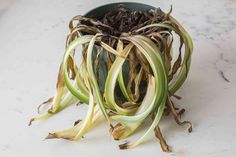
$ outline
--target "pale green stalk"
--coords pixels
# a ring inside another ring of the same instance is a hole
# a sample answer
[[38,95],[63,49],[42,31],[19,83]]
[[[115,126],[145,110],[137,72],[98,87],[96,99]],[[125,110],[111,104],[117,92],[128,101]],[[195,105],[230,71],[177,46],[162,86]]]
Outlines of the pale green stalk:
[[[124,81],[123,77],[122,66],[118,76],[118,82],[121,90],[125,98],[129,101],[131,101],[131,100],[127,92]],[[123,48],[123,42],[120,40],[118,40],[117,46],[117,50],[120,54],[122,52]]]
[[181,37],[183,37],[185,48],[184,58],[183,60],[182,67],[178,75],[177,74],[177,79],[170,85],[169,89],[170,93],[174,94],[182,85],[183,84],[187,77],[188,71],[189,73],[189,69],[191,62],[191,55],[193,50],[193,46],[191,38],[189,35],[180,24],[176,23],[178,22],[173,18],[171,18],[178,26],[178,28],[172,26],[168,24],[161,23],[151,24],[143,27],[137,30],[137,32],[138,32],[147,28],[154,27],[160,27],[167,28],[174,31]]
[[93,91],[96,98],[97,103],[99,106],[104,116],[108,122],[110,124],[111,124],[110,119],[107,113],[105,108],[105,104],[100,91],[95,74],[93,68],[93,54],[92,56],[94,44],[97,37],[101,35],[102,34],[95,34],[97,35],[93,36],[89,43],[88,49],[87,52],[87,70],[89,79],[91,82],[91,86],[94,91]]
[[[74,138],[78,135],[78,134],[81,129],[82,129],[82,125],[84,124],[84,120],[83,120],[71,128],[65,130],[59,131],[53,133],[49,133],[49,134],[46,138],[46,139],[57,138],[61,138],[71,140],[78,140]],[[102,116],[101,117],[101,112],[98,111],[100,110],[98,106],[95,106],[94,109],[94,116],[93,116],[91,124],[86,128],[87,129],[83,131],[83,134],[87,133],[92,126],[92,124],[95,124]]]
[[64,56],[62,65],[63,69],[63,74],[65,83],[69,91],[79,100],[85,103],[89,103],[89,99],[86,94],[82,93],[81,91],[77,89],[71,84],[70,79],[68,75],[67,68],[67,60],[68,58],[75,48],[82,44],[87,43],[91,40],[93,36],[91,35],[85,35],[87,36],[83,36],[79,37],[69,44],[67,48],[66,49]]
[[[165,96],[167,92],[167,80],[165,72],[165,67],[164,69],[163,64],[161,58],[157,58],[161,56],[157,56],[153,50],[145,46],[144,42],[140,39],[134,36],[130,37],[123,38],[130,41],[140,50],[140,52],[145,56],[149,63],[153,71],[153,72],[157,86],[156,85],[156,89],[157,95],[154,97],[149,99],[152,99],[152,103],[151,104],[143,113],[137,115],[131,116],[127,116],[117,115],[110,117],[113,119],[119,121],[133,122],[145,119],[160,103],[161,105],[162,99],[165,99]],[[146,105],[145,103],[144,106]],[[142,104],[141,107],[143,106]]]
[[131,43],[127,45],[123,51],[121,51],[120,55],[124,56],[125,58],[117,57],[111,67],[108,73],[107,79],[105,84],[105,88],[104,95],[106,102],[109,106],[113,106],[117,112],[121,114],[122,115],[127,115],[134,112],[137,109],[124,109],[118,106],[115,101],[114,92],[117,79],[120,72],[125,61],[126,56],[127,57],[129,53],[133,46]]
[[163,98],[163,100],[158,108],[158,110],[156,114],[155,118],[152,124],[142,137],[141,137],[136,141],[132,143],[127,143],[126,142],[125,147],[122,147],[122,145],[120,145],[121,150],[122,148],[127,149],[128,148],[132,148],[142,143],[148,135],[152,132],[153,132],[153,131],[158,124],[163,114],[165,107],[165,101]]
[[37,117],[32,118],[29,123],[30,126],[32,122],[35,121],[43,120],[47,119],[51,117],[57,113],[61,111],[75,102],[75,97],[73,95],[69,94],[68,95],[68,96],[62,100],[62,101],[59,106],[60,106],[57,110],[56,112],[52,113],[48,113],[41,115]]
[[90,90],[89,99],[89,107],[86,118],[81,122],[82,124],[81,128],[78,133],[73,139],[75,140],[79,140],[85,133],[88,130],[92,123],[94,111],[95,102],[94,104],[94,98]]
[[118,56],[124,58],[126,57],[122,55],[118,53],[120,52],[118,52],[110,46],[103,42],[101,42],[101,45],[104,49],[113,54],[116,56]]
[[61,107],[60,104],[65,93],[65,87],[61,87],[57,88],[57,91],[53,99],[52,105],[53,104],[49,111],[51,112],[49,113],[53,113],[57,112],[57,110]]
[[79,70],[76,75],[76,82],[78,87],[83,94],[84,92],[84,95],[88,96],[89,94],[88,90],[85,85],[82,78],[81,78]]
[[[125,129],[120,135],[120,130],[117,130],[118,134],[117,136],[116,134],[116,139],[120,140],[125,138],[127,137],[135,131],[143,122],[143,120],[139,120],[141,121],[131,122],[126,122],[122,121],[121,124],[123,124],[125,128]],[[156,93],[155,89],[156,89],[155,81],[154,77],[150,75],[149,78],[147,90],[146,94],[142,102],[144,104],[148,104],[150,105],[151,103],[150,98],[155,97]],[[143,112],[148,106],[144,106],[147,107],[142,109],[141,108],[135,113],[138,114],[139,114]]]

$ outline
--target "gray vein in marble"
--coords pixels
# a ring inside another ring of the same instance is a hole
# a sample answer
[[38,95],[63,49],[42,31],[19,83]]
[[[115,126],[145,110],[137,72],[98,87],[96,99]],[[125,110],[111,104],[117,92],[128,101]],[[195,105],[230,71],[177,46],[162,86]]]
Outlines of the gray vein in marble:
[[6,151],[10,149],[11,148],[10,145],[2,145],[1,149],[2,151]]
[[227,78],[222,70],[219,70],[220,75],[224,81],[228,82],[229,83],[230,82],[228,78]]
[[18,108],[14,108],[13,110],[12,108],[12,111],[19,114],[23,114],[23,111],[22,110]]
[[13,4],[14,2],[15,4],[15,0],[8,0],[6,1],[0,1],[1,5],[0,6],[0,17],[4,15],[5,11],[6,13],[7,11]]
[[[214,66],[217,71],[218,71],[219,75],[222,79],[223,80],[228,83],[230,83],[230,79],[229,79],[227,75],[226,77],[225,71],[228,67],[229,69],[231,65],[236,63],[232,60],[234,59],[229,60],[231,59],[227,59],[225,58],[223,53],[220,53],[219,57],[218,57],[214,63]],[[226,64],[227,66],[225,67],[221,67],[223,66],[219,63],[222,62]]]
[[[230,4],[234,2],[222,3],[226,6],[220,8],[220,10],[215,8],[214,9],[214,4],[210,4],[209,2],[205,1],[206,5],[208,5],[212,7],[205,10],[199,11],[198,14],[201,14],[202,17],[205,22],[204,23],[200,23],[196,21],[192,21],[192,23],[190,23],[188,19],[184,21],[189,27],[194,34],[194,40],[198,40],[202,38],[204,39],[215,40],[221,40],[222,42],[226,40],[228,35],[236,28],[236,5],[234,4]],[[181,13],[186,19],[195,18],[199,16],[194,13]]]
[[223,53],[221,53],[220,56],[220,60],[230,64],[236,64],[236,57],[235,59],[231,58],[232,59],[225,58]]

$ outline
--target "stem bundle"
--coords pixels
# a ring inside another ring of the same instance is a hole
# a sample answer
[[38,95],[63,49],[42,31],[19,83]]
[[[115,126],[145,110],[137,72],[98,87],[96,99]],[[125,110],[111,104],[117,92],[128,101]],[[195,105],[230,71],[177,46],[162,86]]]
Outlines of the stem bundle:
[[[47,100],[43,104],[51,103],[52,105],[46,114],[31,119],[30,124],[34,121],[46,119],[57,113],[76,102],[88,104],[89,108],[85,119],[77,122],[72,128],[62,131],[50,133],[47,138],[62,138],[72,140],[79,140],[88,132],[91,127],[99,118],[103,116],[111,127],[110,131],[115,140],[119,140],[124,139],[135,132],[145,121],[152,118],[152,122],[146,132],[136,141],[132,143],[125,143],[119,146],[122,149],[132,148],[142,143],[149,134],[154,131],[156,137],[160,140],[161,148],[167,152],[171,151],[164,138],[158,125],[163,115],[173,114],[175,120],[179,125],[190,124],[189,131],[191,133],[192,127],[189,121],[180,121],[180,116],[185,110],[183,109],[178,112],[171,99],[173,97],[180,98],[174,94],[182,85],[187,77],[189,71],[193,46],[192,41],[189,35],[181,25],[170,15],[173,8],[166,14],[159,9],[142,12],[133,11],[123,8],[118,9],[107,13],[102,19],[92,19],[87,17],[79,16],[74,17],[69,24],[70,32],[66,41],[66,49],[59,70],[55,96]],[[180,44],[177,52],[173,48],[174,37],[173,33],[178,34]],[[76,50],[78,46],[82,46],[81,63],[77,65]],[[179,53],[175,61],[173,57],[174,53]],[[184,45],[184,53],[182,50]]]

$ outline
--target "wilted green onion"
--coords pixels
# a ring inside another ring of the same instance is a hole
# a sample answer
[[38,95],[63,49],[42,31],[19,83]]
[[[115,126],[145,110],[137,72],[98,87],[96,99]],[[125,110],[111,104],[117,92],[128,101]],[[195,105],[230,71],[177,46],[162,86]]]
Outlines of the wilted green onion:
[[[45,104],[51,103],[52,105],[47,113],[31,119],[30,124],[34,121],[46,119],[50,117],[76,102],[88,104],[88,111],[85,119],[76,123],[75,126],[69,129],[48,134],[47,138],[62,138],[72,140],[79,140],[86,134],[94,123],[103,115],[111,128],[110,131],[115,140],[120,140],[125,139],[136,131],[141,125],[145,121],[152,117],[152,122],[146,132],[136,141],[132,143],[125,143],[120,145],[121,150],[134,147],[142,143],[149,134],[154,130],[156,137],[159,138],[163,151],[171,151],[162,135],[158,125],[163,115],[173,114],[175,120],[179,125],[190,124],[189,131],[193,130],[189,121],[181,122],[179,117],[184,112],[184,108],[178,112],[172,101],[171,97],[181,98],[175,95],[176,91],[182,86],[188,74],[190,66],[193,47],[191,38],[181,25],[170,15],[172,9],[166,14],[159,10],[146,12],[145,14],[141,12],[132,12],[123,8],[116,10],[120,13],[115,16],[131,22],[132,27],[127,33],[127,25],[121,22],[119,26],[109,23],[109,16],[105,15],[102,21],[81,16],[77,16],[73,18],[69,25],[71,32],[67,37],[65,53],[61,64],[59,70],[55,96],[49,99],[39,106],[39,110]],[[172,46],[174,40],[172,32],[174,32],[180,37],[180,43],[177,60],[173,61],[173,54],[175,52]],[[82,46],[82,60],[80,64],[76,63],[75,53],[78,46]],[[133,24],[135,16],[142,16],[148,20]],[[74,26],[72,21],[79,21],[78,25]],[[184,44],[184,56],[181,49]]]

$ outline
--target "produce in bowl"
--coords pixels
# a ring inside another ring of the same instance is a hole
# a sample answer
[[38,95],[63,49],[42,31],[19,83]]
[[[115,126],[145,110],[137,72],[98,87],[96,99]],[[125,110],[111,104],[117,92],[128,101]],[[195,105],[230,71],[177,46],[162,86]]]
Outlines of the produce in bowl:
[[[161,9],[138,3],[115,3],[96,8],[84,16],[76,16],[70,21],[69,26],[70,32],[67,38],[65,52],[59,69],[55,96],[50,98],[38,107],[38,112],[46,104],[52,104],[48,112],[37,117],[31,119],[30,124],[34,121],[46,119],[58,113],[69,106],[76,103],[80,103],[88,106],[87,116],[82,120],[77,121],[73,127],[62,131],[50,133],[46,139],[57,138],[62,138],[72,140],[79,140],[84,136],[97,121],[100,117],[104,117],[110,127],[110,132],[115,140],[122,140],[135,133],[140,126],[145,122],[150,122],[149,126],[143,135],[134,142],[129,142],[119,145],[120,150],[134,147],[140,144],[150,133],[155,132],[155,136],[160,140],[162,150],[169,153],[171,150],[161,133],[159,125],[162,116],[172,114],[177,124],[182,125],[189,124],[188,132],[192,132],[192,124],[188,121],[181,121],[180,116],[184,113],[185,109],[178,109],[173,103],[172,98],[181,99],[175,93],[183,84],[187,77],[190,68],[191,56],[193,49],[192,41],[190,36],[177,20],[171,16],[172,7],[168,13],[164,13]],[[174,42],[180,45],[176,50],[173,46]],[[81,45],[81,51],[76,50]]]

